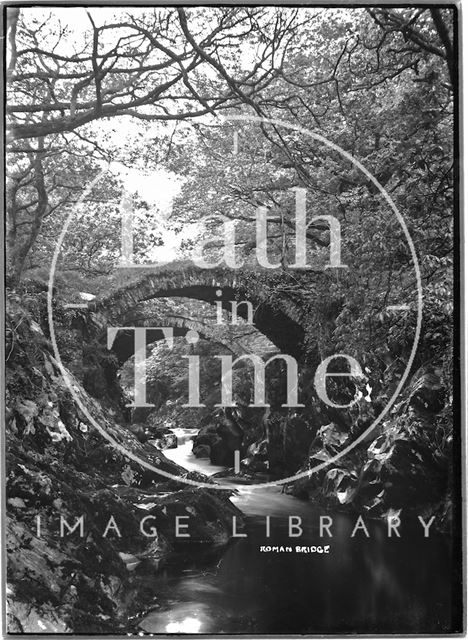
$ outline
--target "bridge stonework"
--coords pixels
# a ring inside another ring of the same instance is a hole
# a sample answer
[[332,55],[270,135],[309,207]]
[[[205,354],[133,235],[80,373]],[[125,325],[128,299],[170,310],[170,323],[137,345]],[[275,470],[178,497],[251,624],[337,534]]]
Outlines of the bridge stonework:
[[[214,305],[220,300],[224,309],[230,311],[232,302],[248,301],[252,303],[254,311],[253,325],[276,346],[279,351],[300,358],[302,350],[304,335],[303,327],[304,315],[300,304],[285,293],[279,296],[268,283],[268,278],[272,276],[271,271],[255,269],[249,270],[244,268],[235,271],[227,268],[203,269],[190,263],[172,263],[163,267],[152,268],[148,271],[141,269],[128,270],[121,278],[127,280],[110,294],[95,299],[88,306],[91,324],[97,333],[111,326],[134,326],[125,323],[142,303],[156,298],[188,298],[205,302]],[[152,326],[174,326],[180,330],[179,335],[191,328],[196,329],[197,321],[188,319],[182,320],[176,316],[172,317],[174,325],[168,324],[171,318],[170,313],[166,319],[159,312],[153,319],[165,323]],[[210,339],[216,339],[207,321],[203,327],[198,324],[201,335]],[[247,305],[240,305],[238,311],[239,316],[246,317]],[[242,341],[235,348],[236,352],[241,353]],[[139,326],[147,325],[150,318],[146,318]],[[218,330],[218,341],[222,336]]]

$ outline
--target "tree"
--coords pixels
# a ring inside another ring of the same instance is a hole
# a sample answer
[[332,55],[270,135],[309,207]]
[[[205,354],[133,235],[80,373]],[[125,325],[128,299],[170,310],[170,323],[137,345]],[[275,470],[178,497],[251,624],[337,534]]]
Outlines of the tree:
[[[430,311],[447,320],[441,343],[446,345],[451,323],[445,295],[435,304],[434,288],[447,287],[451,270],[453,198],[453,96],[451,84],[443,81],[450,59],[442,53],[441,37],[430,12],[393,10],[387,20],[396,20],[400,26],[408,21],[421,32],[421,44],[407,44],[400,28],[390,27],[367,10],[330,11],[314,13],[312,29],[296,30],[277,77],[264,91],[261,113],[321,133],[360,160],[383,185],[402,212],[419,255],[425,292],[433,302]],[[293,238],[294,198],[289,189],[299,186],[308,189],[308,217],[331,213],[341,221],[344,260],[350,271],[325,279],[319,288],[305,276],[284,269],[281,279],[276,272],[268,280],[277,295],[298,296],[309,320],[311,348],[317,346],[317,323],[322,322],[324,329],[318,351],[328,350],[332,341],[344,349],[371,354],[409,350],[416,325],[415,278],[408,248],[398,223],[372,183],[352,165],[316,141],[276,125],[235,123],[222,125],[214,122],[198,127],[192,141],[181,149],[173,148],[172,168],[189,164],[188,179],[174,210],[179,219],[196,219],[208,213],[224,215],[239,221],[239,254],[251,255],[255,209],[262,204],[277,221],[271,225],[271,257],[278,258]],[[322,244],[328,245],[328,230],[318,223],[309,229],[309,243],[319,254]],[[399,317],[385,311],[388,305],[399,302],[401,295],[411,299],[411,311]],[[331,299],[329,327],[322,321],[327,312],[322,301]],[[238,139],[238,154],[233,154],[233,133]],[[451,11],[440,14],[448,22]]]
[[[82,157],[81,178],[84,171],[95,176],[98,167],[84,158],[83,150],[110,161],[112,155],[96,142],[97,133],[91,124],[115,117],[135,117],[149,122],[190,119],[254,100],[275,75],[275,57],[285,50],[296,11],[285,19],[281,12],[264,8],[198,9],[135,9],[131,11],[105,11],[104,20],[92,10],[86,11],[86,27],[78,20],[74,29],[66,22],[71,10],[79,19],[80,9],[55,10],[48,15],[41,9],[28,8],[21,11],[11,7],[8,11],[8,37],[10,58],[8,66],[8,103],[7,107],[9,168],[8,202],[9,276],[13,287],[20,280],[27,258],[40,233],[44,221],[54,213],[58,215],[72,202],[79,187],[77,183],[67,187],[55,185],[56,167],[69,175],[77,171],[73,156]],[[256,58],[247,69],[241,69],[231,52],[245,40],[258,45]]]
[[[100,25],[92,10],[86,12],[89,20],[89,29],[82,31],[80,42],[73,44],[68,27],[62,25],[59,11],[43,22],[34,9],[25,9],[19,17],[16,9],[12,10],[9,29],[10,59],[8,74],[9,87],[7,112],[10,126],[9,140],[40,137],[76,129],[95,120],[117,116],[130,116],[150,120],[177,120],[196,117],[247,102],[251,103],[275,75],[275,59],[283,50],[296,13],[284,18],[282,12],[261,8],[166,9],[162,7],[119,12],[115,20],[108,19]],[[231,53],[246,40],[256,41],[259,48],[255,62],[246,70],[240,70]],[[42,46],[41,42],[53,43],[54,34],[58,34],[54,47]],[[140,108],[146,106],[150,111],[142,112]]]
[[456,82],[455,69],[454,48],[453,44],[456,14],[453,8],[444,8],[432,7],[429,9],[421,8],[406,10],[399,10],[382,8],[368,9],[369,13],[382,30],[384,39],[392,33],[400,33],[405,43],[405,50],[412,53],[425,52],[438,57],[445,61],[452,89]]

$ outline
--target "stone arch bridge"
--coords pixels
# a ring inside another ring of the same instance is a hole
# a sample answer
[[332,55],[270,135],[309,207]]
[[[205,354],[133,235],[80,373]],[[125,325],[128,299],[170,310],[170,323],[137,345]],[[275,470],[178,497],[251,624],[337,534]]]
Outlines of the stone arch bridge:
[[[142,311],[143,303],[160,298],[187,298],[215,305],[220,301],[225,311],[231,311],[231,301],[239,302],[238,315],[246,320],[248,307],[240,301],[249,301],[253,307],[253,325],[262,334],[281,352],[301,358],[304,338],[304,312],[293,286],[290,291],[285,287],[278,296],[278,288],[270,285],[279,283],[280,274],[276,274],[270,270],[243,268],[235,271],[227,268],[204,269],[187,262],[177,262],[155,268],[136,268],[128,269],[119,275],[121,282],[110,294],[100,296],[88,304],[88,329],[103,340],[109,326],[174,326],[174,335],[183,335],[190,329],[195,329],[204,337],[222,342],[221,332],[210,326],[215,322],[191,318],[182,318],[177,314],[164,314]],[[119,361],[132,354],[128,336],[115,341],[114,350],[120,350]],[[238,341],[232,350],[236,353],[246,353],[242,337],[238,335]],[[151,336],[158,340],[163,337],[161,331],[159,336]],[[156,321],[165,323],[156,325]]]

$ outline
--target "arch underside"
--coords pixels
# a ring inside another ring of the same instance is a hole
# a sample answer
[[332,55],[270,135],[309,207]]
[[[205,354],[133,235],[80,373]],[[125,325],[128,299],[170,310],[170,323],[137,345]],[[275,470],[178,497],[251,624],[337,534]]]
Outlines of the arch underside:
[[[108,326],[124,326],[132,317],[132,313],[144,303],[157,299],[184,298],[204,302],[213,306],[220,302],[224,310],[231,311],[231,302],[238,301],[237,313],[240,318],[248,320],[248,306],[240,302],[249,301],[253,306],[253,326],[271,341],[281,353],[289,354],[300,360],[304,338],[304,331],[301,324],[301,309],[291,301],[277,296],[273,300],[265,283],[255,278],[252,272],[247,275],[222,269],[217,272],[191,267],[175,276],[169,271],[145,275],[135,282],[129,284],[105,298],[97,299],[90,307],[97,324],[104,328]],[[154,326],[173,326],[163,314],[158,313],[139,318],[138,324],[125,326],[143,326],[156,320],[162,323]],[[130,350],[129,337],[121,333],[114,342],[114,351],[120,351],[119,360]],[[183,336],[190,329],[198,330],[187,322],[186,326],[174,325],[174,336]],[[220,335],[214,336],[207,327],[201,327],[200,336],[223,343]],[[161,331],[148,336],[148,344],[164,337]],[[234,353],[246,353],[236,347]]]

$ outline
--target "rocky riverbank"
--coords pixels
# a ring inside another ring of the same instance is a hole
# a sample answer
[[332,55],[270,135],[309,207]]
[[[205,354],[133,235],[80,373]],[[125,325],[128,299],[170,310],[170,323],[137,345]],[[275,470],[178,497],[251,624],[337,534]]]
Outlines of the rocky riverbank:
[[[334,509],[348,509],[383,519],[393,512],[407,517],[413,513],[435,515],[438,529],[449,529],[451,521],[453,454],[453,428],[450,392],[444,382],[442,369],[427,365],[417,370],[392,412],[350,452],[328,466],[287,486],[288,492]],[[307,459],[300,471],[311,469],[332,458],[352,444],[364,429],[346,431],[331,423],[320,428],[310,446]]]
[[[211,548],[225,544],[229,541],[233,515],[241,522],[241,514],[223,493],[193,488],[145,469],[122,454],[95,430],[75,403],[53,356],[44,319],[44,292],[36,292],[28,310],[23,299],[14,294],[9,296],[7,316],[6,444],[7,464],[8,629],[10,633],[79,632],[93,633],[126,632],[129,617],[136,612],[133,598],[139,573],[155,571],[171,557],[187,550]],[[176,476],[202,478],[195,472],[189,473],[168,459],[150,444],[141,442],[127,428],[118,404],[107,397],[99,401],[86,391],[81,380],[68,371],[71,384],[89,413],[117,442],[146,462]],[[187,516],[190,538],[176,537],[174,523],[176,515]],[[141,519],[148,516],[146,534],[156,529],[157,535],[141,535]],[[60,340],[71,341],[64,324]],[[78,523],[83,516],[83,533]],[[135,600],[142,606],[141,595]]]
[[[377,518],[385,518],[390,514],[399,513],[402,517],[414,514],[436,516],[436,528],[448,530],[452,519],[453,430],[451,372],[445,369],[442,361],[431,360],[417,369],[387,416],[354,447],[338,459],[333,460],[367,431],[383,409],[398,381],[399,369],[391,366],[375,397],[362,400],[357,411],[337,412],[320,409],[315,399],[310,397],[306,408],[301,414],[276,407],[267,412],[238,407],[227,416],[218,412],[202,428],[194,440],[194,456],[210,458],[212,462],[232,466],[233,453],[236,448],[241,452],[240,474],[236,475],[236,482],[254,482],[272,479],[302,474],[299,479],[285,485],[286,492],[332,510],[352,511]],[[233,476],[232,469],[219,475]],[[313,470],[330,461],[323,469]]]

